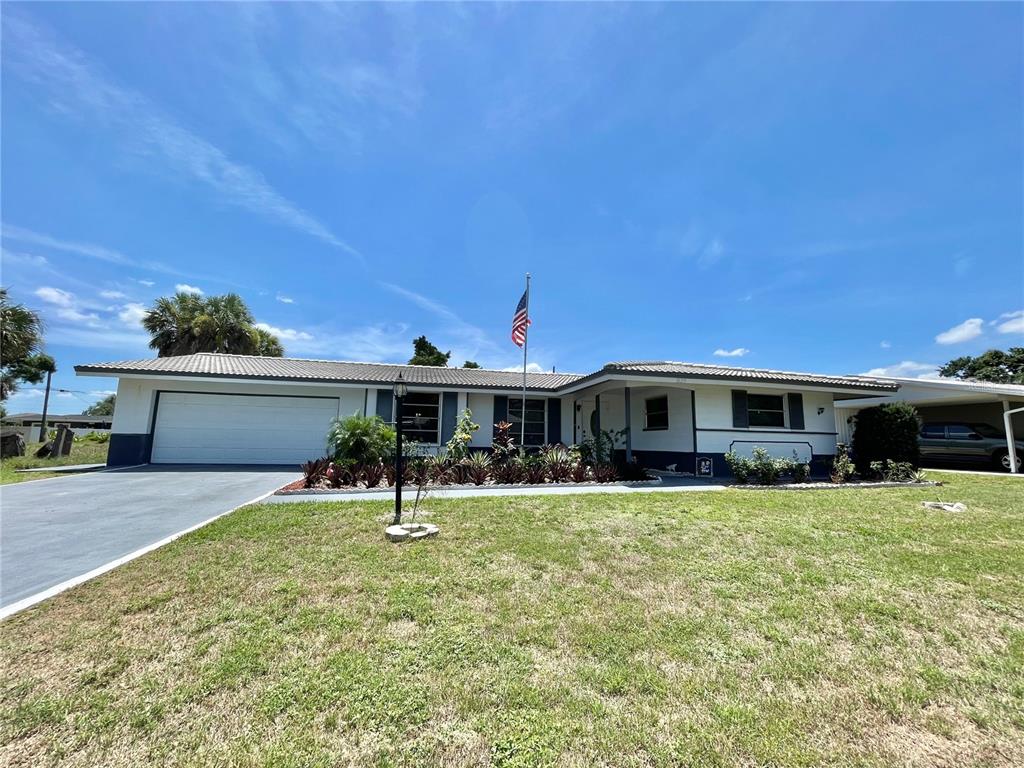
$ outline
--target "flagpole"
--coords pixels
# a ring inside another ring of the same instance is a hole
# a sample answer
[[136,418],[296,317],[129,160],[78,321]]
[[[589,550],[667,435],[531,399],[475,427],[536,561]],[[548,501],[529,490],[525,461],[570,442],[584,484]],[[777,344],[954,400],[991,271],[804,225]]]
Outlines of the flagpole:
[[521,446],[525,448],[526,403],[527,381],[527,356],[529,316],[530,273],[526,273],[526,313],[527,321],[524,328],[523,359],[523,388],[521,406]]

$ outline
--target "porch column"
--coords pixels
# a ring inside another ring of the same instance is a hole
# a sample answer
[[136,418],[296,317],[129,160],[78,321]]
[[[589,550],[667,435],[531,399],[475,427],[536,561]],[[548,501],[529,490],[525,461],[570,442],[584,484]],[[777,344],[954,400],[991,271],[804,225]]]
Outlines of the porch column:
[[627,463],[632,463],[633,458],[631,440],[631,412],[630,387],[626,386],[624,389],[625,427],[626,433],[625,454]]
[[1002,400],[1005,435],[1010,463],[1010,471],[1015,474],[1018,473],[1018,458],[1016,452],[1014,436],[1012,425],[1011,416],[1013,413],[1024,412],[1024,408],[1010,409],[1010,402],[1007,400]]

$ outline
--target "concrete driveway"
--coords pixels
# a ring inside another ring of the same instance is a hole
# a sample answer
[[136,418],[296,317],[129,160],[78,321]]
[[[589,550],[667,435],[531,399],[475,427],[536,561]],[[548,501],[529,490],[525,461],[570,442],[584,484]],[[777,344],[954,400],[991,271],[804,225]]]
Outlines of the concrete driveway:
[[257,467],[154,465],[117,471],[94,473],[0,486],[0,609],[115,562],[264,494],[301,476],[295,467]]

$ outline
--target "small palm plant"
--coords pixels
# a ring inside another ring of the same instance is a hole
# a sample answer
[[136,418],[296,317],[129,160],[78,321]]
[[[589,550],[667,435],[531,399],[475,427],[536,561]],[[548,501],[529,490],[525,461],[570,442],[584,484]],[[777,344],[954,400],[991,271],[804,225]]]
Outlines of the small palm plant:
[[487,482],[491,474],[492,469],[490,456],[486,453],[482,452],[476,452],[470,454],[462,463],[469,481],[478,486],[482,485]]

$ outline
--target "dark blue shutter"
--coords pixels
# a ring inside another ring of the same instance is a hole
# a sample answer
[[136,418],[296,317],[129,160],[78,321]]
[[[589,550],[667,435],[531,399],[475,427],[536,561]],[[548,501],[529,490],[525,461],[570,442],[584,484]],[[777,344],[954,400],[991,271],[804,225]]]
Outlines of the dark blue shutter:
[[[492,421],[495,425],[500,422],[507,421],[508,413],[508,396],[495,395],[493,399],[493,417]],[[492,440],[495,433],[492,425]]]
[[550,444],[562,443],[560,415],[561,417],[561,400],[558,398],[548,398],[548,409],[547,442]]
[[441,428],[441,444],[444,445],[451,439],[454,434],[457,414],[457,393],[453,392],[444,392],[442,399]]
[[393,391],[389,389],[377,389],[376,413],[384,422],[390,422],[394,419],[392,415],[393,409]]
[[790,423],[790,429],[795,430],[805,430],[805,424],[802,394],[798,393],[787,393]]
[[732,401],[733,423],[734,428],[749,428],[749,418],[747,400],[747,392],[743,390],[732,390]]

